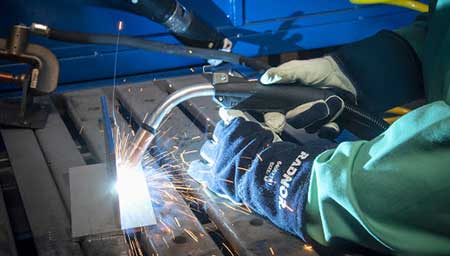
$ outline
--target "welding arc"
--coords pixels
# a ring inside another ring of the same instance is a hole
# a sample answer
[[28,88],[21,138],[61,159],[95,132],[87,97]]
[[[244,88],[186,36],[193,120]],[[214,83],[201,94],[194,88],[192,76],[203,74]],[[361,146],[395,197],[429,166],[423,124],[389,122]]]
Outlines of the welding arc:
[[[169,44],[147,40],[140,38],[125,36],[121,36],[119,45],[151,51],[169,54],[206,59],[217,59],[226,62],[240,65],[254,69],[254,70],[263,72],[271,67],[268,64],[259,60],[240,55],[233,53],[215,50]],[[83,33],[63,31],[49,28],[46,35],[50,39],[75,43],[90,44],[115,45],[117,42],[117,35]]]

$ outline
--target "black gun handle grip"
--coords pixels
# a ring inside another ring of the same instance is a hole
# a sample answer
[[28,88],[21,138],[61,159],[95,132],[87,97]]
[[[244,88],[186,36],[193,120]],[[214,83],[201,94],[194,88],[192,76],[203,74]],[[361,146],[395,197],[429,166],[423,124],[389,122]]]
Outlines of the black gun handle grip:
[[273,85],[265,86],[256,81],[254,82],[231,83],[215,85],[215,98],[223,108],[232,108],[247,111],[270,112],[276,112],[285,113],[294,108],[302,104],[319,100],[324,100],[333,95],[335,93],[329,90],[293,84]]

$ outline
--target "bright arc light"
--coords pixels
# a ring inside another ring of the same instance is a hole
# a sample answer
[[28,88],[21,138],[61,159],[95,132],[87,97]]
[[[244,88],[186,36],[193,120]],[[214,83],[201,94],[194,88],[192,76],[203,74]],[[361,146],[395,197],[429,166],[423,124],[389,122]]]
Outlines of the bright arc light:
[[118,164],[117,169],[117,181],[116,188],[119,198],[121,222],[122,229],[126,229],[151,225],[156,224],[156,221],[149,191],[147,185],[146,178],[141,165],[136,166],[135,168],[131,168],[125,165]]

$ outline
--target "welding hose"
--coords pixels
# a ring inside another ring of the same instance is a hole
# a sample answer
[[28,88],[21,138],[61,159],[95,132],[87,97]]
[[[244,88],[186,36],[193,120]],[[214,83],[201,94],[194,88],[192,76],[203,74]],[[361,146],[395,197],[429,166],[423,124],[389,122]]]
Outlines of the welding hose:
[[[232,53],[207,49],[162,43],[133,37],[123,36],[119,41],[119,45],[124,46],[158,52],[183,56],[207,59],[219,59],[225,62],[242,65],[253,69],[257,71],[264,72],[271,66],[259,60]],[[113,45],[117,43],[117,35],[94,34],[62,31],[50,28],[38,24],[34,24],[30,27],[32,32],[46,36],[50,39],[76,43],[92,44]],[[368,114],[354,106],[346,106],[345,117],[350,123],[372,129],[377,133],[385,130],[388,126],[387,124],[375,116]],[[167,113],[167,111],[171,109],[179,103],[193,97],[206,96],[214,95],[210,88],[197,88],[200,94],[189,92],[183,90],[183,94],[175,95],[171,97],[176,103],[172,102],[169,107],[159,108],[162,112],[149,118],[156,118],[148,122],[144,122],[147,130],[156,130],[162,119]]]
[[139,15],[164,26],[179,40],[185,45],[209,49],[220,49],[226,47],[225,36],[214,27],[210,25],[176,0],[135,0],[131,1],[119,0],[83,0],[84,3],[125,11]]
[[[140,38],[125,36],[120,36],[119,45],[134,48],[174,55],[207,59],[215,59],[230,63],[244,66],[262,72],[271,67],[268,64],[259,60],[228,52],[180,45],[176,45],[147,40]],[[97,34],[74,32],[56,30],[40,24],[33,24],[30,30],[34,33],[46,36],[50,39],[55,40],[76,43],[87,44],[116,45],[117,41],[117,35]]]

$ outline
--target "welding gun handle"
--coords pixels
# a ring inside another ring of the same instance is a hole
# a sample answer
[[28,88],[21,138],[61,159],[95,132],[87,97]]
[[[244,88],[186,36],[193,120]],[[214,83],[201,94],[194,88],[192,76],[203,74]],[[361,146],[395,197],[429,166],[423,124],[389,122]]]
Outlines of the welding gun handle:
[[363,110],[354,105],[350,98],[348,100],[345,94],[337,93],[331,90],[298,85],[298,84],[273,85],[265,86],[256,81],[254,82],[238,82],[219,84],[214,85],[215,91],[215,100],[224,108],[230,108],[245,111],[255,111],[260,113],[275,112],[279,112],[284,114],[302,104],[319,100],[325,100],[331,96],[336,95],[340,96],[345,102],[344,110],[337,121],[340,126],[350,131],[362,139],[371,139],[385,131],[390,126],[376,115]]
[[272,85],[268,86],[263,85],[256,81],[251,82],[244,82],[220,84],[215,85],[215,101],[224,108],[231,109],[236,109],[244,111],[271,112],[279,112],[284,114],[289,111],[302,104],[319,100],[324,100],[335,94],[333,91],[305,86],[301,86],[297,84]]

